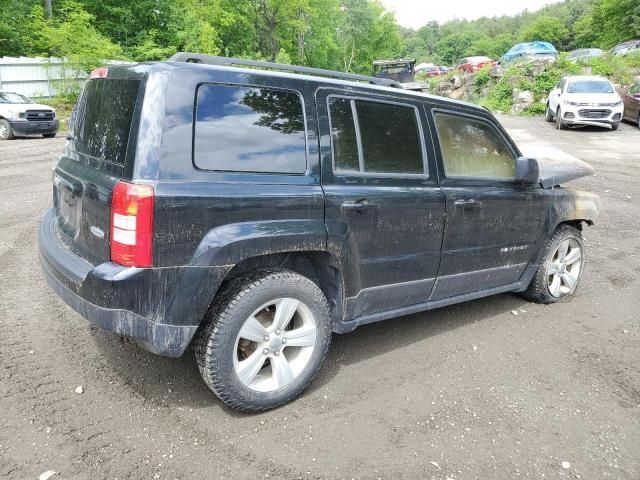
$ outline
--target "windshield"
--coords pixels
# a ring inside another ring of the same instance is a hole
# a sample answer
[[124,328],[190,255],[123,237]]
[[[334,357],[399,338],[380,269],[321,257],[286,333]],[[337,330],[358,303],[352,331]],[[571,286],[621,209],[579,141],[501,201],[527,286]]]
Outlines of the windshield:
[[30,104],[34,103],[32,100],[25,96],[19,94],[13,93],[0,93],[0,103],[19,104]]
[[579,80],[575,81],[570,81],[567,91],[569,93],[614,93],[613,88],[610,83],[604,80]]

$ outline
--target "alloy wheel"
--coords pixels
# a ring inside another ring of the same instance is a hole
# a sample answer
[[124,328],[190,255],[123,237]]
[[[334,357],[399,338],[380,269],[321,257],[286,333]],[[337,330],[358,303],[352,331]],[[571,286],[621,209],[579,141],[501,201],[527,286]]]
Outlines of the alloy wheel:
[[574,239],[570,238],[563,241],[558,247],[554,253],[547,269],[547,284],[549,292],[553,297],[560,298],[572,293],[578,282],[581,273],[583,253],[581,245]]
[[242,325],[236,339],[234,351],[234,370],[239,380],[249,389],[260,392],[271,392],[284,387],[292,382],[299,376],[311,359],[316,344],[317,330],[316,320],[310,309],[301,301],[291,298],[280,298],[267,303],[255,311]]

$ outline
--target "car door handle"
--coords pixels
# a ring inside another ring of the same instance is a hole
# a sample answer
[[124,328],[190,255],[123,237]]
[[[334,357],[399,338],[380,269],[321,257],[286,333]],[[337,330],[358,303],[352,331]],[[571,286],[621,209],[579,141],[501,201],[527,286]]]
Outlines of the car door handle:
[[475,199],[467,199],[463,200],[455,200],[454,205],[458,208],[467,210],[472,209],[478,209],[482,207],[482,202]]
[[354,201],[346,202],[342,203],[341,208],[343,211],[348,212],[352,211],[359,213],[363,213],[368,210],[375,207],[375,205],[364,198],[363,200]]

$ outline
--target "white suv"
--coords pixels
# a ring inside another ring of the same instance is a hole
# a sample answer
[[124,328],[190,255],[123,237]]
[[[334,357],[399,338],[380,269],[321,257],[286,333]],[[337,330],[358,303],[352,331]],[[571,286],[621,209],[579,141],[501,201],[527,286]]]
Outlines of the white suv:
[[622,99],[607,78],[596,76],[571,76],[563,78],[550,93],[547,101],[546,120],[550,122],[555,120],[557,128],[562,129],[565,125],[578,126],[587,125],[609,127],[613,130],[617,130],[623,114],[624,107]]
[[25,96],[16,93],[8,92],[0,92],[0,140],[7,140],[11,139],[16,135],[40,134],[46,137],[54,137],[58,131],[59,123],[54,109],[46,105],[37,104],[32,100]]

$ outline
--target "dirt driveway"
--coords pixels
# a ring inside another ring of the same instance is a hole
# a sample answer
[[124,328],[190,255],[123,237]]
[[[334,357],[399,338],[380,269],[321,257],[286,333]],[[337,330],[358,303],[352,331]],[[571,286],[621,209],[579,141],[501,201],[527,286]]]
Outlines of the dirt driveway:
[[58,300],[41,279],[37,258],[36,229],[41,215],[51,203],[51,167],[65,140],[23,139],[0,143],[0,478],[34,479],[50,469],[63,479],[260,479],[456,479],[575,478],[640,479],[640,456],[640,129],[625,124],[616,132],[595,129],[559,132],[541,119],[503,117],[502,121],[517,140],[556,146],[593,164],[598,176],[575,183],[602,195],[602,219],[595,228],[586,230],[588,265],[582,286],[574,299],[554,306],[531,305],[511,293],[361,328],[346,336],[336,336],[322,374],[302,398],[278,410],[259,415],[239,415],[223,407],[201,381],[191,354],[177,360],[157,357],[94,328]]

